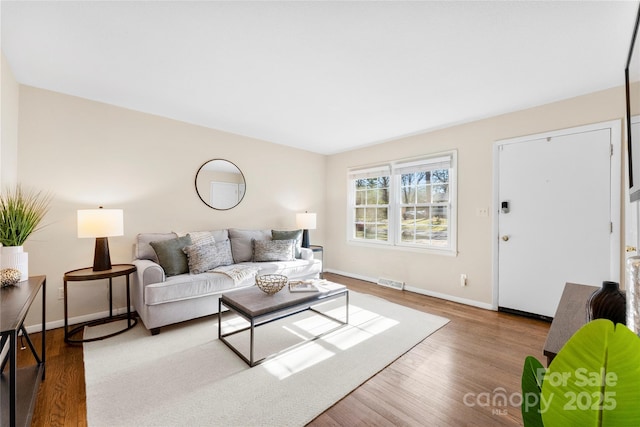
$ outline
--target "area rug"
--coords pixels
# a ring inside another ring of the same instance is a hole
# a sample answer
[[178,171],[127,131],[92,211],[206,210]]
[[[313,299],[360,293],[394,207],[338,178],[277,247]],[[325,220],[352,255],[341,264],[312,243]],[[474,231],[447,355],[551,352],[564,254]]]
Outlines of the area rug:
[[[84,343],[84,357],[88,423],[89,427],[143,426],[303,426],[448,322],[445,318],[423,313],[373,296],[350,291],[349,324],[343,327],[321,315],[308,311],[256,328],[256,351],[261,355],[277,354],[252,369],[217,338],[217,317],[213,316],[163,328],[159,335],[153,336],[140,324],[125,333],[104,340]],[[322,305],[320,310],[338,318],[344,318],[346,314],[343,298]],[[99,336],[122,325],[111,324],[85,328],[85,338]],[[226,312],[222,319],[224,329],[242,326],[239,318]],[[248,335],[238,334],[232,337],[243,352],[248,349]],[[321,337],[312,341],[306,339],[324,333]]]

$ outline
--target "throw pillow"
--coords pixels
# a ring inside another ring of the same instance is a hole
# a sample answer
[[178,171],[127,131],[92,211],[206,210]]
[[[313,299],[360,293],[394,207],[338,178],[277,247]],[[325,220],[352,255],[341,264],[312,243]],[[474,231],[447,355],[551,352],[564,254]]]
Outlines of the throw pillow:
[[185,247],[192,244],[190,237],[187,235],[167,240],[150,242],[150,244],[156,253],[160,265],[164,270],[166,276],[172,276],[189,272],[187,256],[182,250]]
[[283,261],[291,261],[295,260],[295,240],[253,240],[253,261],[256,262]]
[[153,248],[150,246],[150,242],[154,241],[169,240],[180,236],[172,232],[170,233],[141,233],[137,235],[136,242],[134,249],[134,254],[136,259],[146,259],[158,263],[157,255]]
[[300,230],[284,231],[272,230],[272,240],[295,240],[295,258],[301,258],[301,254],[302,240],[303,230],[299,229]]
[[187,256],[188,260],[189,274],[199,274],[215,268],[219,266],[224,266],[233,264],[229,239],[222,242],[199,244],[193,244],[185,247],[183,251]]
[[246,262],[252,260],[252,239],[259,240],[271,240],[271,230],[244,230],[231,228],[228,231],[231,242],[231,246],[233,257],[235,263]]
[[199,245],[216,243],[212,233],[207,231],[201,232],[190,232],[187,234],[191,237],[192,244]]

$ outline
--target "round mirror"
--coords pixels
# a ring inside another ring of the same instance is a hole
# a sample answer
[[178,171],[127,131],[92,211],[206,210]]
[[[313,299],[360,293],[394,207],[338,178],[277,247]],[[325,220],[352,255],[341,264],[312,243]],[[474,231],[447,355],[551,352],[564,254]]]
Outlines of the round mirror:
[[213,159],[204,163],[197,171],[195,181],[196,192],[203,202],[213,209],[224,210],[230,209],[238,205],[244,197],[246,186],[244,176],[238,167],[231,162],[223,159]]

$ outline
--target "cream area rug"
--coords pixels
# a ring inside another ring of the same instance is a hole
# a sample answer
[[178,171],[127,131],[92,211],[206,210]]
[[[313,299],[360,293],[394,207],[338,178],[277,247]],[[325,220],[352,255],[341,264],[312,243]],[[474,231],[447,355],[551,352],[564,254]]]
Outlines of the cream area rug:
[[[141,323],[131,330],[111,338],[84,344],[84,358],[88,423],[89,427],[149,426],[303,426],[424,339],[447,323],[447,319],[417,311],[373,296],[350,291],[349,324],[339,328],[337,323],[315,313],[308,311],[258,327],[256,331],[256,353],[263,356],[275,354],[260,365],[251,368],[217,338],[217,315],[163,328],[159,335],[151,336]],[[344,298],[321,305],[319,310],[339,318],[345,318]],[[122,328],[116,323],[85,328],[85,338],[102,335],[110,328]],[[226,312],[223,316],[223,329],[242,326],[244,321]],[[234,343],[247,354],[249,338],[247,333],[233,335]],[[308,342],[311,337],[323,333],[320,338]]]

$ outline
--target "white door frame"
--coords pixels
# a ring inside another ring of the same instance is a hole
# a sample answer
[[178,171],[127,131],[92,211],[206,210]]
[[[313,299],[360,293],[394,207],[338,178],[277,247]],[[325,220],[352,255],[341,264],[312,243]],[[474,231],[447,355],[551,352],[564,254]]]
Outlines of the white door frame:
[[620,282],[621,262],[621,202],[622,186],[621,167],[621,120],[613,120],[605,122],[553,131],[496,141],[493,147],[493,211],[492,232],[493,240],[492,244],[493,262],[492,272],[493,286],[492,309],[497,310],[498,304],[499,280],[498,276],[499,266],[499,213],[500,208],[499,193],[499,172],[500,168],[499,151],[501,146],[509,144],[518,143],[539,139],[556,137],[584,132],[588,132],[605,129],[610,129],[612,150],[611,165],[611,175],[610,179],[611,187],[610,213],[612,220],[612,232],[610,242],[610,264],[611,280]]

